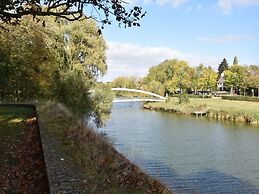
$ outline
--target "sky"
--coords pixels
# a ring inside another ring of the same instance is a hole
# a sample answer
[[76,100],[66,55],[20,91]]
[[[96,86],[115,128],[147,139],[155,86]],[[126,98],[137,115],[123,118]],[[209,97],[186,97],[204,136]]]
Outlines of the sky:
[[157,65],[167,59],[171,59],[175,58],[187,61],[190,66],[194,67],[200,64],[209,65],[216,70],[221,61],[226,58],[229,64],[232,64],[234,56],[237,56],[240,64],[245,65],[259,65],[259,0],[127,0],[130,6],[138,5],[142,7],[144,11],[147,11],[147,15],[140,21],[141,27],[129,28],[118,27],[115,22],[110,26],[106,26],[102,32],[107,45],[107,51],[106,55],[107,59],[108,70],[107,74],[103,77],[103,81],[110,81],[119,76],[145,76],[151,66]]

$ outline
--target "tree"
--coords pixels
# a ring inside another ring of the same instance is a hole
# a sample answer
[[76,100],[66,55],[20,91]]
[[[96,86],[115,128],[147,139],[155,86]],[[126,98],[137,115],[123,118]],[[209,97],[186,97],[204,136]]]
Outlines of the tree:
[[[71,21],[86,19],[91,18],[101,23],[102,25],[107,24],[111,24],[111,18],[110,14],[114,16],[116,21],[121,25],[122,24],[126,27],[136,26],[140,26],[138,21],[147,13],[142,13],[142,8],[135,6],[132,10],[127,11],[125,7],[125,2],[121,0],[69,0],[5,0],[1,0],[0,5],[0,21],[10,23],[17,23],[22,16],[29,15],[34,17],[41,16],[54,16],[65,19]],[[46,22],[43,20],[43,26]]]
[[248,89],[252,90],[257,88],[257,78],[259,75],[256,71],[257,71],[258,67],[254,66],[249,66],[251,67],[239,65],[238,64],[234,64],[228,70],[224,72],[225,86],[228,89],[230,89],[232,95],[233,91],[233,89],[239,90],[240,94],[242,92],[245,97],[246,94]]
[[177,83],[178,89],[179,87],[180,93],[181,93],[189,88],[191,88],[192,84],[192,78],[194,73],[194,69],[189,66],[187,62],[183,61],[178,61],[177,65],[175,66],[174,67],[174,74],[172,79],[175,79]]
[[204,90],[212,92],[214,90],[215,90],[217,82],[217,76],[216,71],[215,73],[211,67],[207,67],[209,68],[205,68],[201,75],[199,80],[200,86],[200,87],[204,92]]
[[233,65],[238,65],[238,60],[237,56],[235,56],[233,61]]
[[225,71],[224,72],[224,84],[226,88],[230,89],[230,93],[233,94],[233,89],[238,87],[239,80],[238,78],[238,74],[235,72],[229,71],[231,70],[227,70]]
[[219,64],[218,71],[218,79],[219,79],[222,73],[226,70],[228,70],[229,66],[228,68],[228,64],[226,58],[224,58],[222,62]]
[[257,95],[259,99],[259,66],[257,65],[250,65],[248,68],[249,73],[250,77],[249,75],[250,83],[250,87],[253,89],[257,89]]
[[[102,124],[102,119],[105,118],[100,112],[107,113],[110,106],[105,103],[111,103],[111,98],[106,98],[107,95],[99,95],[100,91],[105,89],[98,89],[97,78],[105,74],[107,67],[105,61],[105,43],[101,36],[97,35],[96,30],[97,28],[94,22],[90,20],[71,22],[66,22],[66,25],[59,25],[64,21],[54,22],[55,18],[49,18],[47,27],[43,27],[35,22],[30,18],[23,17],[20,24],[16,26],[4,24],[5,29],[0,29],[0,84],[1,101],[21,101],[45,99],[52,100],[65,104],[75,114],[80,116],[91,117],[95,120],[98,125]],[[105,102],[97,106],[96,101],[100,102],[100,98],[104,98]],[[96,90],[99,97],[89,92]]]
[[148,84],[147,89],[148,91],[153,93],[158,94],[162,96],[164,96],[165,92],[165,88],[163,84],[154,80],[153,80]]
[[123,88],[134,89],[138,89],[138,87],[137,87],[139,79],[137,77],[129,76],[120,76],[116,78],[111,82],[111,86],[115,88]]
[[178,61],[174,59],[175,60],[166,60],[159,64],[155,66],[152,66],[149,70],[147,75],[143,80],[145,84],[147,84],[153,80],[154,80],[163,84],[167,81],[173,77],[174,71],[175,66],[178,64]]
[[210,91],[210,92],[216,89],[217,79],[217,75],[210,66],[208,67],[206,67],[202,64],[199,65],[199,66],[195,68],[194,76],[192,78],[192,86],[196,94],[198,90],[205,91]]
[[0,89],[2,97],[2,100],[10,100],[17,101],[31,99],[37,97],[45,97],[50,95],[48,91],[54,83],[51,80],[52,72],[58,68],[59,52],[53,48],[59,45],[58,40],[52,41],[50,37],[46,35],[49,33],[51,34],[55,32],[50,32],[33,22],[23,20],[19,26],[14,26],[4,25],[6,30],[0,30],[0,57],[1,76],[1,82],[6,84],[1,85]]
[[236,89],[240,89],[241,88],[243,90],[243,94],[246,95],[246,89],[248,88],[250,84],[249,81],[250,83],[248,68],[246,66],[242,66],[237,64],[235,65],[233,65],[228,69],[232,72],[236,74],[235,87]]
[[199,66],[195,68],[195,71],[193,77],[192,83],[192,87],[196,95],[198,93],[196,92],[202,88],[201,86],[203,84],[201,83],[201,79],[200,79],[205,69],[205,66],[202,64],[199,65]]
[[[140,89],[140,83],[139,85],[140,79],[138,77],[130,76],[120,76],[116,78],[110,83],[111,87],[116,88],[121,88],[136,89]],[[131,97],[135,94],[123,91],[117,91],[116,90],[115,95],[120,96],[126,96]]]
[[192,83],[191,79],[194,73],[194,70],[190,67],[189,66],[187,62],[174,59],[172,60],[166,60],[158,65],[156,66],[151,67],[147,76],[143,79],[145,84],[147,85],[152,81],[160,82],[161,84],[165,86],[165,92],[174,93],[178,90],[181,92],[187,89],[192,87]]

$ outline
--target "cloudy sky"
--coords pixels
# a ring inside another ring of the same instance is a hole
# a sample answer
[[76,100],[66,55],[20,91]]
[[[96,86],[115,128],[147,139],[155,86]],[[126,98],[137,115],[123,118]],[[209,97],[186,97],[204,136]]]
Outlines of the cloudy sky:
[[225,56],[229,63],[232,63],[234,56],[238,56],[239,64],[254,64],[259,65],[259,0],[143,0],[127,0],[132,6],[138,5],[148,12],[146,16],[142,19],[140,28],[120,28],[115,24],[105,27],[103,34],[108,46],[107,55],[108,72],[102,81],[110,81],[116,77],[121,75],[138,76],[144,76],[147,72],[149,67],[156,65],[165,60],[174,58],[181,59],[188,61],[191,66],[196,66],[201,63],[212,66],[215,70]]

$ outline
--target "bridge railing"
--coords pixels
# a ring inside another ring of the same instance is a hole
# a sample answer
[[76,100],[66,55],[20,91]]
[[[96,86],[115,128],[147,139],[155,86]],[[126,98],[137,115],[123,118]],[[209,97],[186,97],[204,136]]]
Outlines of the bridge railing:
[[[166,99],[167,98],[160,95],[150,92],[137,89],[120,88],[113,88],[110,90],[115,91],[123,91],[134,92],[146,94],[159,98],[163,100],[164,102]],[[151,100],[150,98],[149,100]]]

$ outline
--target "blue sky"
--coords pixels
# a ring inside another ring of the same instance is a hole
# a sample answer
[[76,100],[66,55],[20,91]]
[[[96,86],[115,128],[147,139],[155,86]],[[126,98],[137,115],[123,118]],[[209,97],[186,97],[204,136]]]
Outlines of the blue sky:
[[118,76],[144,76],[147,72],[149,67],[156,65],[166,59],[176,58],[186,60],[192,66],[196,66],[202,63],[208,66],[209,65],[216,69],[225,56],[231,65],[234,57],[237,56],[240,64],[254,64],[259,65],[259,0],[175,0],[128,0],[129,4],[142,6],[143,10],[148,12],[146,16],[142,19],[140,28],[120,28],[115,24],[105,27],[103,34],[108,46],[107,53],[108,74],[102,79],[105,81],[110,81]]

